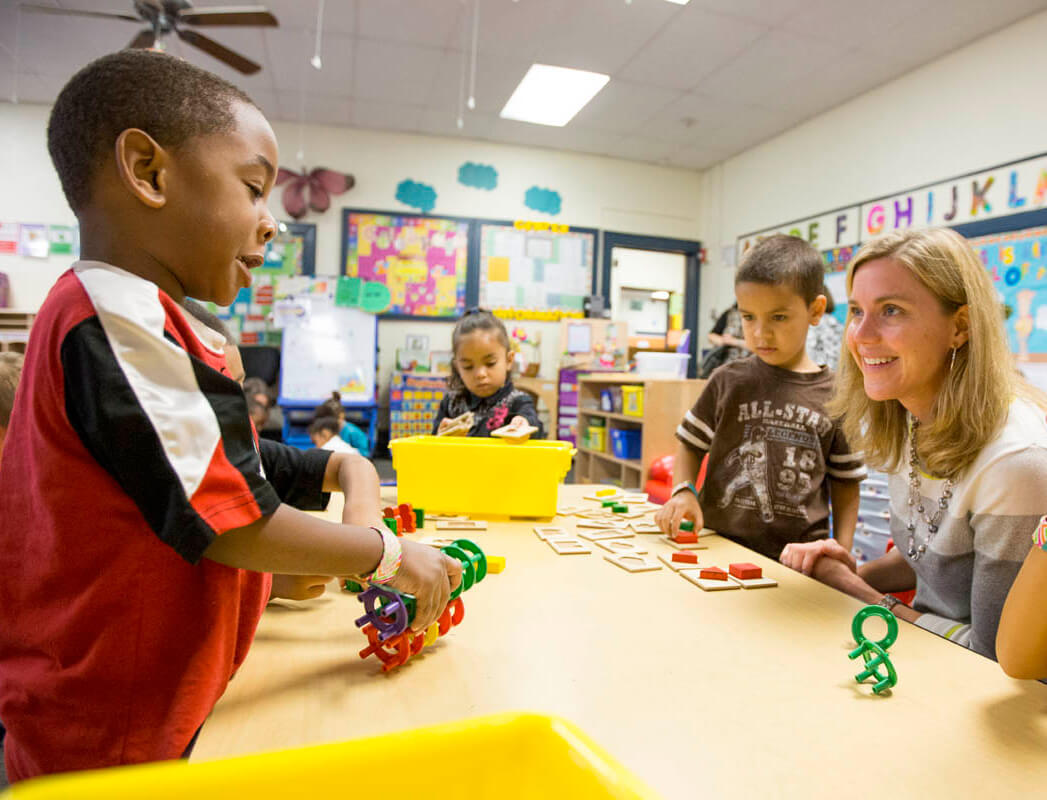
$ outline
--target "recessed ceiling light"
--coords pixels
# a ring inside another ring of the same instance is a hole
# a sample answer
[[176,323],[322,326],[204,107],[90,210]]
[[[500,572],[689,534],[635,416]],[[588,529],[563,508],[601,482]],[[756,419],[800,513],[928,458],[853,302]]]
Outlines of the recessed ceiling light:
[[609,75],[541,64],[533,64],[519,84],[500,113],[501,118],[551,126],[565,126],[609,81]]
[[681,5],[685,5],[690,1],[688,0],[666,0],[669,2]]

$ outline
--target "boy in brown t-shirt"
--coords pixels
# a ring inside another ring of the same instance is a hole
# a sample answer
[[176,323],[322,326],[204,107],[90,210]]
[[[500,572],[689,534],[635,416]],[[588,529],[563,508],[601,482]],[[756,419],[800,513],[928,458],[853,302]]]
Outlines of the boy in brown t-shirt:
[[[823,291],[823,263],[816,249],[797,237],[775,235],[755,246],[742,262],[734,282],[746,344],[755,355],[729,363],[714,371],[698,400],[678,426],[673,495],[655,517],[661,530],[675,537],[684,519],[694,520],[696,530],[706,526],[775,560],[789,542],[806,542],[828,536],[829,499],[831,495],[835,539],[850,550],[858,512],[859,484],[866,474],[861,453],[852,453],[837,422],[829,418],[824,408],[832,395],[833,371],[817,366],[806,352],[808,327],[818,324],[827,303]],[[692,482],[706,453],[710,455],[705,481],[700,493]]]

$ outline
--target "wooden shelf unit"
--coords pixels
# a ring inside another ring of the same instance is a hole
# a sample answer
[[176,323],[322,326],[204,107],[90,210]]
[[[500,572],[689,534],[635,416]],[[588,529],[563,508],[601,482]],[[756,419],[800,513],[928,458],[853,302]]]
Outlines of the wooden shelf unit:
[[[607,426],[606,453],[579,446],[575,462],[576,481],[580,483],[608,483],[627,488],[642,488],[646,483],[650,464],[658,457],[676,452],[675,429],[684,415],[693,405],[706,382],[702,380],[650,377],[626,373],[599,373],[579,376],[578,415],[579,444],[588,441],[587,434],[591,418],[602,418]],[[600,410],[601,390],[611,386],[643,386],[643,416],[639,417]],[[640,429],[642,445],[640,460],[628,460],[615,457],[611,449],[610,430],[623,429]]]
[[13,351],[25,353],[30,330],[37,312],[23,311],[3,307],[0,311],[0,352]]

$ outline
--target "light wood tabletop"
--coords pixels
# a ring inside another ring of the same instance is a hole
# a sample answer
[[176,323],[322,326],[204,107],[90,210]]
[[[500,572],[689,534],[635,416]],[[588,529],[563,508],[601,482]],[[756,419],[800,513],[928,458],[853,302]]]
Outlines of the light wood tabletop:
[[[874,696],[871,684],[856,684],[857,662],[849,660],[851,619],[862,604],[715,535],[702,538],[709,548],[697,551],[702,566],[749,560],[781,583],[772,589],[705,592],[668,569],[630,574],[607,562],[599,547],[590,555],[558,556],[531,532],[536,522],[491,522],[487,531],[466,533],[490,555],[505,556],[508,566],[464,593],[465,621],[405,665],[384,675],[377,659],[356,656],[367,641],[353,624],[362,607],[353,596],[334,588],[313,602],[273,602],[263,617],[251,653],[200,734],[193,761],[356,738],[508,710],[529,710],[558,714],[575,722],[663,797],[950,798],[990,795],[1003,798],[1043,796],[1047,789],[1047,685],[1009,680],[995,663],[904,622],[890,654],[900,680],[889,696]],[[634,537],[653,554],[673,552],[654,535]],[[561,503],[574,502],[594,486],[562,486]],[[326,515],[339,520],[341,498],[335,495]],[[558,518],[552,523],[574,531],[577,517]],[[437,535],[429,523],[422,534]]]

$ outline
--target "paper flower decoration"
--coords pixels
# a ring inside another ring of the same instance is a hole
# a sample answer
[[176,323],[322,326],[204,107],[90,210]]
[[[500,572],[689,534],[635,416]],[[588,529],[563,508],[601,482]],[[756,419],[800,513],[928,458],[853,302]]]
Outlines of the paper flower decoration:
[[354,176],[320,167],[307,173],[299,173],[280,167],[277,175],[276,186],[286,184],[282,196],[285,212],[295,220],[302,218],[309,208],[321,214],[329,208],[332,194],[341,194],[352,188],[355,184]]

